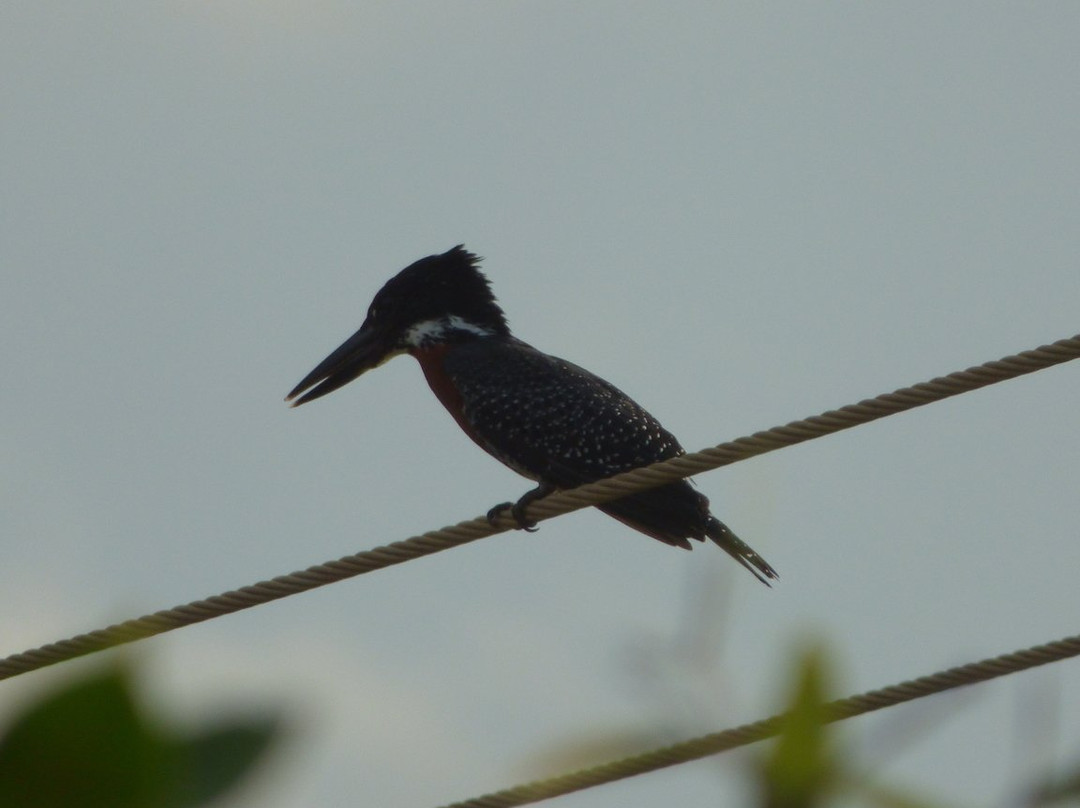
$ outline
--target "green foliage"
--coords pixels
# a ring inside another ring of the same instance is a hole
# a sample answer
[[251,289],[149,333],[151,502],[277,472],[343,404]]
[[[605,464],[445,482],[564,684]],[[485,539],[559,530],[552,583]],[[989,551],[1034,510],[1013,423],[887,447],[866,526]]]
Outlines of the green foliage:
[[204,805],[226,791],[243,778],[248,771],[252,770],[266,751],[277,733],[278,723],[276,719],[264,718],[209,728],[178,744],[183,761],[180,771],[182,775],[176,782],[175,789],[176,800],[169,802],[169,807],[184,808]]
[[113,666],[84,677],[28,707],[0,738],[0,805],[4,808],[195,808],[206,804],[236,785],[262,757],[278,732],[277,719],[236,720],[192,733],[164,725],[145,712],[135,698],[129,670],[120,666]]
[[888,808],[941,808],[934,804],[873,782],[851,769],[842,750],[830,737],[827,703],[830,686],[829,668],[826,655],[821,648],[812,648],[802,654],[795,666],[795,680],[786,710],[780,718],[780,734],[759,768],[760,804],[763,808],[819,808],[840,803],[845,797],[844,804],[863,804]]
[[815,649],[805,654],[799,665],[789,708],[780,720],[782,731],[762,767],[763,806],[767,808],[812,808],[821,804],[836,782],[836,769],[826,732],[826,674],[823,653]]

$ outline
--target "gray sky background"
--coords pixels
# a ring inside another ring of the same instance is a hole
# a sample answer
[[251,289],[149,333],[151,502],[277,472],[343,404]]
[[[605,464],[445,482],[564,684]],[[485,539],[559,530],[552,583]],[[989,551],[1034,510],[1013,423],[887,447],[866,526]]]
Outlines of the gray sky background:
[[[407,262],[462,242],[479,254],[519,337],[605,376],[642,402],[693,450],[1080,332],[1079,5],[1072,3],[735,4],[704,2],[217,2],[8,3],[0,14],[0,350],[6,385],[0,429],[0,641],[6,654],[472,517],[530,487],[470,444],[428,391],[413,360],[401,358],[326,399],[292,412],[281,397],[358,325],[373,293]],[[284,702],[295,734],[241,806],[433,806],[589,761],[576,753],[627,739],[663,743],[762,717],[776,709],[797,647],[820,637],[835,651],[840,696],[1080,631],[1079,365],[1072,364],[699,477],[718,514],[780,570],[780,585],[767,591],[713,547],[680,553],[590,511],[469,546],[139,644],[151,693],[183,719]],[[849,724],[842,732],[867,770],[960,805],[994,804],[1046,766],[1080,757],[1080,666],[1070,663]],[[566,806],[740,803],[750,752],[681,767],[562,799]],[[0,684],[0,719],[32,693],[92,662],[65,665]]]

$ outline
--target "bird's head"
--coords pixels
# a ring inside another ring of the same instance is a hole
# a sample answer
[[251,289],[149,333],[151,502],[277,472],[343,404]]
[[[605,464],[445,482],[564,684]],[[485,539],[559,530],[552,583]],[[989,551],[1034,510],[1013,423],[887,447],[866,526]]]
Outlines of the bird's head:
[[286,399],[296,406],[326,395],[397,355],[441,344],[495,336],[508,336],[510,332],[503,313],[490,289],[489,281],[478,269],[479,258],[459,245],[444,253],[420,259],[403,270],[385,284],[372,301],[361,328],[325,359],[290,392]]

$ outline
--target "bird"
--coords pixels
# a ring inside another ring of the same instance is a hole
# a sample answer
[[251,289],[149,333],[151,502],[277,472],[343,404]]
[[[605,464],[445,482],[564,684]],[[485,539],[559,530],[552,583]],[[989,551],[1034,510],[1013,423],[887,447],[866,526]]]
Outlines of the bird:
[[[677,439],[640,405],[608,381],[568,361],[544,353],[512,335],[506,317],[479,265],[481,259],[460,244],[443,253],[422,258],[394,275],[373,298],[361,327],[292,388],[286,399],[294,408],[329,394],[400,354],[416,358],[430,388],[468,437],[500,462],[539,485],[512,503],[501,503],[488,512],[489,522],[508,509],[519,529],[536,530],[526,511],[529,504],[546,495],[685,454]],[[764,583],[779,577],[773,567],[710,512],[709,500],[684,479],[601,503],[595,507],[641,533],[672,546],[691,550],[690,540],[711,540]]]

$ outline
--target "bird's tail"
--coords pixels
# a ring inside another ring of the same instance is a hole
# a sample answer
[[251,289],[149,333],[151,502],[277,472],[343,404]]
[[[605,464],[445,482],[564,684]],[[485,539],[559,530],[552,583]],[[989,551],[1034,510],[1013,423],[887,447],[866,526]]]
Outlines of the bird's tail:
[[760,581],[770,587],[769,579],[774,580],[779,578],[778,573],[760,555],[744,542],[725,525],[710,514],[706,526],[706,535],[715,543],[754,575]]

